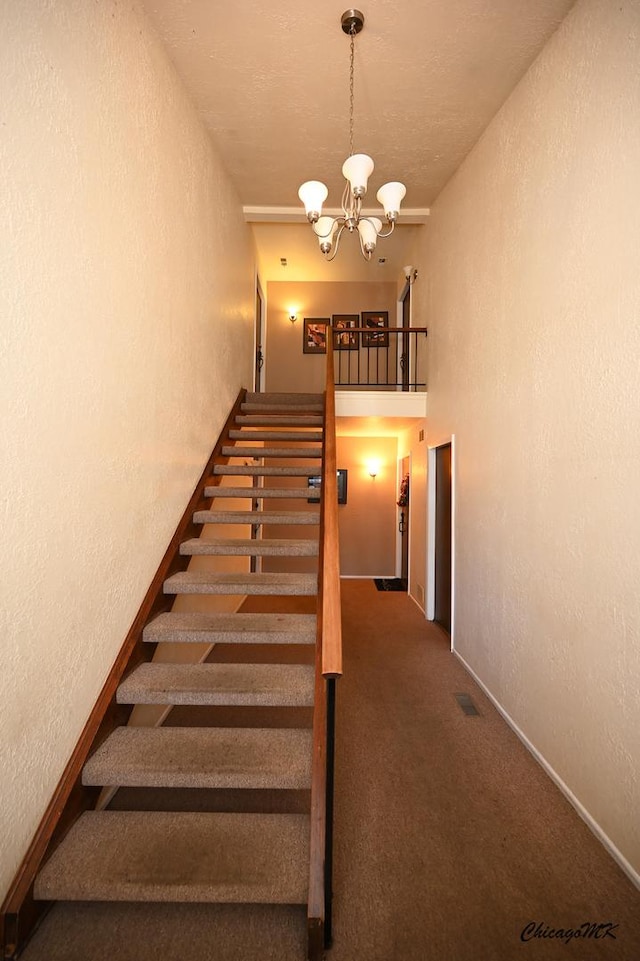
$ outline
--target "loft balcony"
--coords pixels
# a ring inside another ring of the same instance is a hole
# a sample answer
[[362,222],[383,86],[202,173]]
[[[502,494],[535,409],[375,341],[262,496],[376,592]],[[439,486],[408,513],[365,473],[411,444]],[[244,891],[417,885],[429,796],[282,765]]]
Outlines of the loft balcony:
[[334,356],[334,376],[337,391],[363,391],[426,392],[426,328],[370,327],[345,327],[341,329],[332,328]]

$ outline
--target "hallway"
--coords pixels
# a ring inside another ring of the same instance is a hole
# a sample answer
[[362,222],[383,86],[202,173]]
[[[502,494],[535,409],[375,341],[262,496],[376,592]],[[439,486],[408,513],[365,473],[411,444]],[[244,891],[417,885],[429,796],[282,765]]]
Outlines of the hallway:
[[[371,581],[346,580],[342,582],[345,673],[338,686],[334,944],[327,961],[514,961],[518,958],[635,961],[640,955],[640,896],[450,653],[446,636],[428,623],[405,594],[377,592]],[[298,909],[195,905],[66,904],[54,907],[23,956],[24,961],[286,961],[302,961],[305,955],[305,915]],[[532,920],[554,928],[577,928],[585,922],[616,924],[615,937],[567,945],[562,941],[536,938],[524,943],[519,935]],[[465,717],[453,695],[458,692],[471,693],[481,717]]]
[[[401,593],[378,594],[369,581],[343,581],[343,618],[345,638],[345,675],[339,691],[339,734],[336,815],[337,830],[334,961],[410,961],[467,961],[514,961],[518,958],[637,959],[640,955],[640,893],[629,882],[449,650],[449,640],[440,629],[425,622],[419,609]],[[567,945],[538,938],[523,944],[519,934],[532,919],[555,928],[575,928],[585,921],[618,922],[617,939]],[[482,716],[465,717],[453,695],[461,691],[470,693]]]

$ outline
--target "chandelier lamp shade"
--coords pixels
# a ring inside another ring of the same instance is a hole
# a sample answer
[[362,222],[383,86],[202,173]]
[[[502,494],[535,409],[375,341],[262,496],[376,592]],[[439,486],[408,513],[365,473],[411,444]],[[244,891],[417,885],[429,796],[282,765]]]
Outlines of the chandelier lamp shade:
[[316,180],[307,181],[299,187],[298,195],[305,207],[306,215],[317,237],[320,249],[327,260],[332,261],[337,254],[341,237],[345,229],[350,233],[357,232],[363,257],[370,261],[379,238],[388,237],[394,230],[406,189],[401,182],[388,182],[378,189],[376,197],[382,208],[386,225],[380,217],[362,215],[362,203],[367,191],[369,179],[374,169],[374,162],[367,154],[353,153],[354,101],[354,59],[355,37],[364,27],[364,16],[359,10],[351,9],[344,12],[341,18],[342,30],[350,36],[350,97],[349,130],[350,152],[342,167],[345,183],[342,199],[342,214],[335,217],[322,214],[322,207],[328,196],[328,190],[325,184]]

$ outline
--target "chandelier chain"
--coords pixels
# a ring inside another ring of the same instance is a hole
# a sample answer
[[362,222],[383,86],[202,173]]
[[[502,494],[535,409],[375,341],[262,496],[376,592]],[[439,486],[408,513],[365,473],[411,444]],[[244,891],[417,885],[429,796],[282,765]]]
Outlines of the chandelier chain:
[[354,152],[353,146],[354,108],[354,56],[356,27],[352,23],[350,31],[350,113],[349,129],[350,157]]

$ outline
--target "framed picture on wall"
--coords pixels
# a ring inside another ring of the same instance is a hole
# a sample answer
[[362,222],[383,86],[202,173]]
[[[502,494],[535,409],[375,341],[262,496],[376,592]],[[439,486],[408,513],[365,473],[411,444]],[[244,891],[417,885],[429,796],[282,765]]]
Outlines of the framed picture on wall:
[[389,347],[389,335],[388,331],[379,329],[388,327],[388,311],[369,311],[367,312],[362,312],[362,326],[370,329],[362,333],[362,345],[365,347]]
[[330,322],[329,318],[305,318],[303,326],[303,353],[318,353],[325,354],[327,349],[326,344],[327,330],[330,326]]
[[350,328],[355,328],[359,326],[359,315],[334,315],[332,317],[333,341],[334,350],[358,350],[359,344],[359,337],[358,333],[350,332]]

